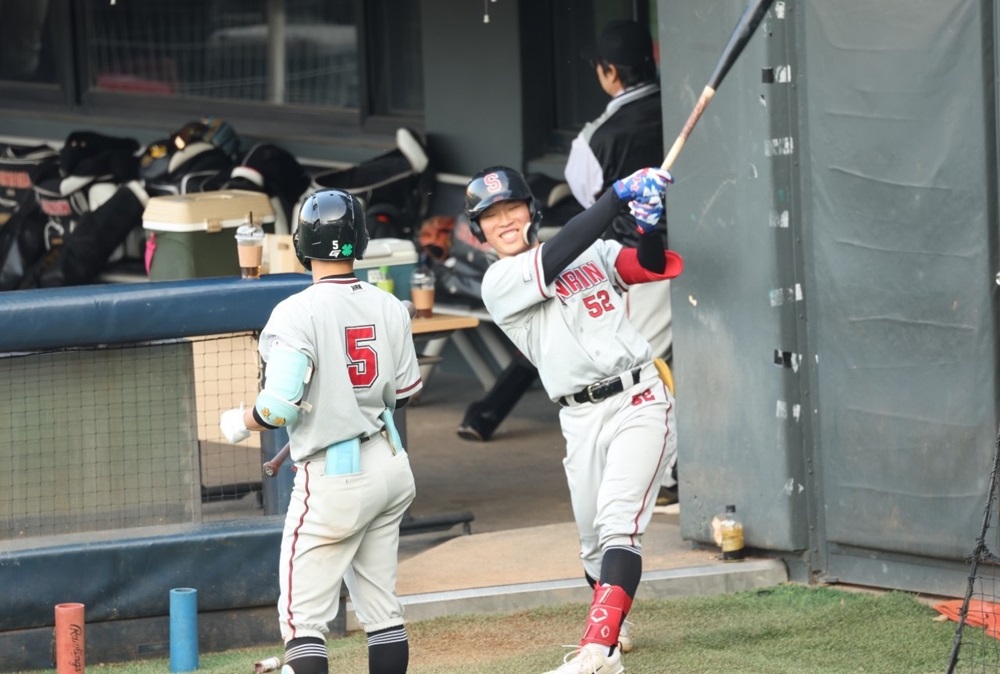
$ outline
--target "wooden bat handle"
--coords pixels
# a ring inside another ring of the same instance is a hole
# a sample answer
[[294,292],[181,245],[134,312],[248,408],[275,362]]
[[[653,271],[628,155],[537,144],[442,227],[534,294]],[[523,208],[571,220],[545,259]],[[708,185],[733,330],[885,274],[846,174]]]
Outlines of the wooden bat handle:
[[669,170],[672,166],[697,122],[699,120],[715,93],[715,89],[707,85],[702,92],[695,106],[684,125],[681,131],[660,167],[665,170]]
[[276,475],[281,466],[290,453],[290,442],[287,442],[282,448],[272,459],[264,463],[262,467],[263,473],[270,478]]

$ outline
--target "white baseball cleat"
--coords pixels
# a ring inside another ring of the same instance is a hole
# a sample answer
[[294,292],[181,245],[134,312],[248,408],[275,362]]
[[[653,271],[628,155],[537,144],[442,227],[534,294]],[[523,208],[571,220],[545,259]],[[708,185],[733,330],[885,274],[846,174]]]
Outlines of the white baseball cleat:
[[624,670],[621,660],[620,649],[616,649],[612,655],[607,654],[608,647],[598,644],[591,643],[583,646],[565,656],[563,665],[544,674],[623,674]]
[[620,649],[622,653],[628,653],[632,651],[634,647],[634,642],[631,633],[631,629],[632,623],[626,619],[621,626],[618,641]]

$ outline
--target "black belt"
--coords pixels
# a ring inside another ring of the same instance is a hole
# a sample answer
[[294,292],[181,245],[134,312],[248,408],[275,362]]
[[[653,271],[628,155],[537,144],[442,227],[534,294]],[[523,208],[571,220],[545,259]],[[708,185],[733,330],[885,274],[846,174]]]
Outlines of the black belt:
[[569,406],[574,403],[580,404],[597,402],[624,391],[625,387],[623,380],[630,373],[633,386],[639,382],[641,367],[637,367],[626,373],[604,379],[590,385],[568,398],[564,396],[558,399],[559,404],[563,406]]

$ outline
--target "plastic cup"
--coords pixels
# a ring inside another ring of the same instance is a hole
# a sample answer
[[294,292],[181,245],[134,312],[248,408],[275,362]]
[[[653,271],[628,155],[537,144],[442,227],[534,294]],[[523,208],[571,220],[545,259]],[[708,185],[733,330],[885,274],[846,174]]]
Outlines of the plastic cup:
[[428,267],[418,266],[411,275],[411,298],[414,305],[416,318],[432,318],[435,294],[435,278],[433,273]]
[[237,249],[241,274],[241,278],[248,279],[259,279],[263,254],[264,238],[265,234],[263,228],[248,222],[238,228],[235,236],[237,243]]
[[434,297],[434,288],[411,288],[412,301],[416,309],[415,317],[420,318],[427,318],[432,317],[433,313]]

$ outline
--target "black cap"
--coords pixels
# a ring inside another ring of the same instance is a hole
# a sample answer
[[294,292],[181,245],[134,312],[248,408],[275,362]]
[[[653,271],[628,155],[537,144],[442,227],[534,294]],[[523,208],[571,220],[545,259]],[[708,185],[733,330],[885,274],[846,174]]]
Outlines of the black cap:
[[632,20],[613,20],[606,25],[595,44],[588,45],[580,52],[583,58],[592,62],[602,61],[614,65],[637,67],[654,61],[652,38],[647,28]]

